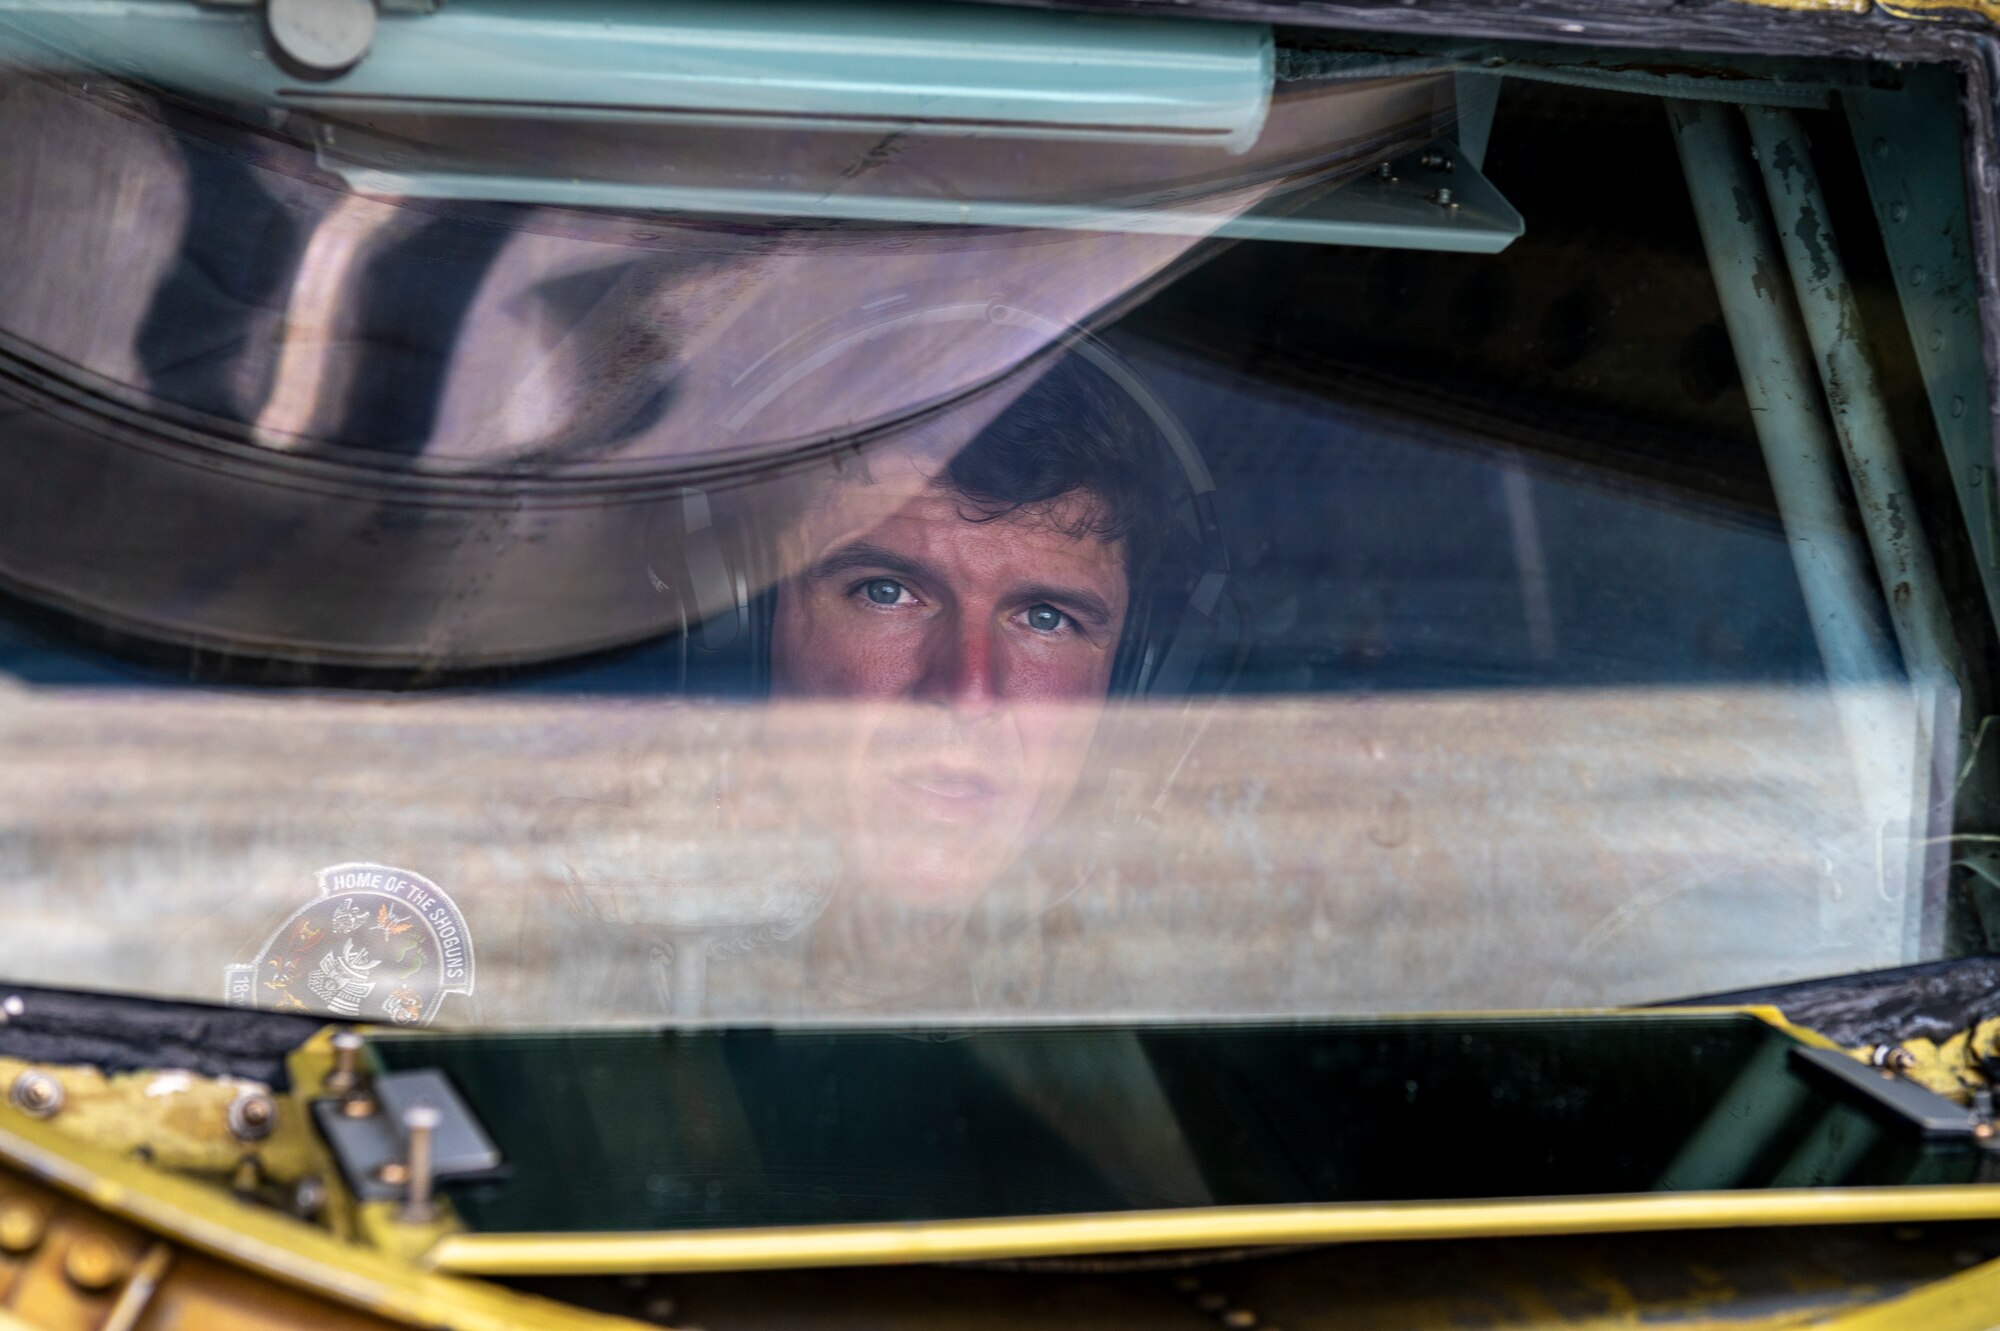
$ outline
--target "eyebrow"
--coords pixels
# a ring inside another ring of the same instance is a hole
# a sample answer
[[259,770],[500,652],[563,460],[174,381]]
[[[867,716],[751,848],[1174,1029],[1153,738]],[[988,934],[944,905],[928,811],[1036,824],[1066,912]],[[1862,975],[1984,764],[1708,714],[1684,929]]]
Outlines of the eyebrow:
[[[810,580],[817,581],[859,571],[878,571],[922,582],[941,582],[934,568],[920,561],[866,541],[856,541],[837,547],[811,565],[805,575]],[[1103,628],[1110,627],[1114,618],[1111,606],[1102,596],[1086,588],[1068,585],[1037,583],[1019,589],[1015,594],[1019,599],[1034,602],[1051,602]]]
[[934,580],[936,576],[933,569],[919,561],[865,541],[856,541],[836,548],[811,565],[806,574],[808,579],[817,581],[846,573],[867,570],[881,570],[921,581]]

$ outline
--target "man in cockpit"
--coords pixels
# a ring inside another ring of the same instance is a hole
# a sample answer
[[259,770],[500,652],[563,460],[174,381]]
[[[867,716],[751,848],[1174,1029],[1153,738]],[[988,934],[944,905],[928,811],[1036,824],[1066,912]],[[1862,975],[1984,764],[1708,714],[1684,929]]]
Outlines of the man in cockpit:
[[808,504],[775,593],[770,664],[773,699],[840,699],[821,778],[800,802],[841,848],[843,882],[814,926],[815,953],[838,982],[887,993],[926,987],[958,969],[965,925],[981,895],[1060,814],[1075,790],[1106,701],[1135,647],[1127,628],[1172,526],[1163,448],[1141,413],[1101,372],[1073,359],[1043,375],[962,450],[939,457],[919,448],[875,454]]

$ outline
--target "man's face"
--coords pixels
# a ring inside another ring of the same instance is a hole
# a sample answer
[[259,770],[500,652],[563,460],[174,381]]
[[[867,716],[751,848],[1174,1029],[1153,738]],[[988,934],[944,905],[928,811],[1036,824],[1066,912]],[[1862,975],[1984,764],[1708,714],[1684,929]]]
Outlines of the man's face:
[[1079,491],[1041,508],[983,521],[965,498],[917,474],[842,483],[816,507],[806,525],[802,572],[779,586],[771,664],[775,695],[853,701],[837,718],[836,789],[813,792],[807,803],[834,819],[858,888],[918,910],[963,907],[1060,812],[1075,787],[1103,705],[1127,612],[1124,545],[1077,532],[1091,514],[1094,498]]

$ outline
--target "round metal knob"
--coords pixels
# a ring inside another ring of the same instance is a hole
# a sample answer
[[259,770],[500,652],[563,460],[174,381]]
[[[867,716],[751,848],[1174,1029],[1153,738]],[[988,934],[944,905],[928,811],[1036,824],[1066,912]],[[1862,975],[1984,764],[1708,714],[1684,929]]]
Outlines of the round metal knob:
[[377,18],[376,0],[267,0],[265,14],[267,35],[275,57],[288,72],[305,79],[322,80],[337,77],[351,69],[367,54],[374,36]]

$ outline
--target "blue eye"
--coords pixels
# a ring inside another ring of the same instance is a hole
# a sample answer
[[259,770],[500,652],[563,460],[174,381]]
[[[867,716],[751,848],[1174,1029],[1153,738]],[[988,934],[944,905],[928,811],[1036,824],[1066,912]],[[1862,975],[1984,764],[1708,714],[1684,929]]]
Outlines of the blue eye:
[[1027,622],[1030,627],[1040,632],[1054,632],[1065,624],[1065,616],[1059,611],[1045,604],[1039,604],[1029,608],[1027,612]]
[[897,604],[904,592],[902,584],[891,579],[880,578],[870,580],[863,585],[864,593],[871,602],[885,606]]

